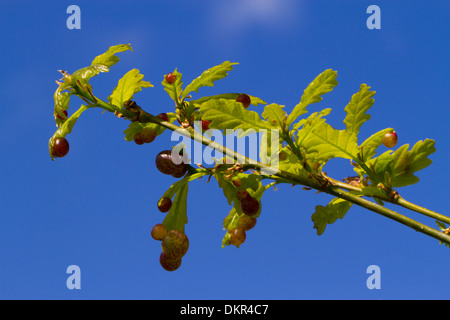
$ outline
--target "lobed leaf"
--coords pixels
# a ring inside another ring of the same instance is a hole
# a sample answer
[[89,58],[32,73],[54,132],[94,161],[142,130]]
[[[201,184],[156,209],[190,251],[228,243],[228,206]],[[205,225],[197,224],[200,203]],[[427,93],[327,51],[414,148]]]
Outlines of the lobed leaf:
[[266,120],[272,123],[276,124],[280,127],[282,127],[285,120],[287,116],[286,112],[284,110],[284,106],[273,103],[272,104],[266,105],[262,114],[262,117]]
[[169,230],[178,230],[184,232],[185,226],[188,222],[187,213],[187,197],[189,186],[188,182],[182,183],[176,191],[175,196],[173,200],[172,205],[164,220],[163,219],[163,223],[167,228]]
[[371,98],[375,95],[375,91],[369,91],[370,87],[365,84],[361,84],[358,92],[353,95],[348,105],[344,109],[347,114],[344,120],[344,124],[346,125],[346,131],[358,133],[363,123],[371,118],[371,116],[365,113],[374,103],[374,99]]
[[124,102],[133,99],[134,94],[135,94],[143,89],[141,88],[152,87],[154,86],[150,82],[142,80],[144,75],[140,74],[139,69],[132,69],[125,74],[118,82],[118,84],[115,88],[112,93],[108,98],[109,103],[118,107],[122,108]]
[[304,140],[302,145],[306,152],[311,154],[314,153],[314,157],[317,161],[321,161],[325,162],[332,158],[336,157],[356,160],[359,149],[357,143],[357,137],[356,133],[343,130],[337,130],[333,128],[328,124],[324,122],[318,128],[311,132],[309,138]]
[[293,152],[287,147],[286,147],[281,150],[283,154],[283,159],[280,159],[279,164],[279,169],[284,171],[289,172],[298,176],[306,178],[308,177],[308,173],[304,168],[302,164],[296,154]]
[[326,121],[323,117],[328,115],[332,109],[328,108],[318,112],[312,113],[307,119],[303,119],[294,126],[294,128],[299,128],[297,132],[296,143],[297,146],[301,147],[305,140],[309,138],[311,133],[322,125]]
[[288,117],[286,123],[288,128],[297,118],[307,112],[306,108],[310,105],[321,101],[323,95],[333,90],[333,89],[338,83],[336,80],[337,76],[337,72],[330,69],[327,69],[316,77],[307,87],[304,91],[300,102],[296,105],[291,113]]
[[109,48],[108,51],[98,56],[92,61],[91,65],[80,69],[74,72],[72,76],[74,79],[79,81],[84,84],[87,84],[90,78],[97,75],[101,72],[108,72],[110,67],[115,64],[120,60],[115,54],[123,51],[132,50],[131,45],[125,45],[121,44]]
[[241,103],[235,101],[223,99],[216,99],[212,100],[209,100],[200,106],[199,111],[203,114],[202,119],[210,121],[210,128],[221,129],[219,130],[231,129],[236,130],[241,129],[244,131],[237,135],[240,137],[245,135],[247,130],[254,133],[255,130],[264,129],[269,130],[274,128],[274,125],[261,119],[258,113],[245,109]]
[[214,81],[220,80],[228,75],[227,72],[232,70],[233,68],[232,66],[238,64],[233,62],[225,61],[221,64],[213,67],[204,71],[200,76],[196,78],[184,89],[182,94],[181,99],[182,100],[187,97],[190,92],[198,92],[198,89],[205,86],[214,86]]
[[315,207],[315,212],[311,217],[314,224],[314,228],[317,229],[317,234],[320,235],[323,233],[327,225],[334,223],[338,219],[342,219],[351,207],[352,203],[340,198],[334,198],[328,205],[324,207],[320,205]]
[[129,50],[133,51],[131,45],[129,44],[120,44],[118,45],[112,46],[104,53],[94,58],[94,59],[91,64],[92,67],[97,67],[99,71],[101,69],[104,70],[100,72],[107,72],[111,66],[115,64],[120,60],[115,54]]
[[[412,149],[408,151],[409,145],[407,144],[403,145],[393,153],[389,150],[371,161],[376,174],[379,177],[384,178],[385,182],[393,187],[400,187],[410,185],[418,182],[419,179],[414,173],[425,168],[433,162],[427,157],[436,151],[435,145],[435,141],[430,139],[426,139],[417,142]],[[387,172],[389,176],[385,176]],[[386,179],[390,179],[390,181],[386,181]]]
[[166,81],[165,80],[165,76],[162,82],[164,89],[169,95],[176,103],[178,105],[180,101],[179,99],[182,92],[182,84],[183,86],[182,78],[182,74],[177,71],[177,69],[175,69],[172,73],[174,74],[176,78],[175,83],[171,84]]

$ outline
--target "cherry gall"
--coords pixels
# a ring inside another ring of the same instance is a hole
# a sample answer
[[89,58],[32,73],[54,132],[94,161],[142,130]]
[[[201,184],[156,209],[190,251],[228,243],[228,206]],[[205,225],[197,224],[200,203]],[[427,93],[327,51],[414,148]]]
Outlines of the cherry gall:
[[176,75],[175,75],[171,72],[169,73],[165,76],[165,78],[166,82],[170,84],[171,84],[175,83],[176,79]]
[[387,132],[382,138],[382,142],[385,147],[390,148],[391,148],[395,147],[398,141],[398,137],[396,133],[394,132]]
[[245,108],[247,108],[249,107],[251,102],[251,98],[246,94],[241,94],[236,98],[236,102],[241,102]]
[[54,139],[53,144],[51,150],[52,156],[56,158],[64,157],[69,151],[69,144],[67,140],[63,137],[58,137]]

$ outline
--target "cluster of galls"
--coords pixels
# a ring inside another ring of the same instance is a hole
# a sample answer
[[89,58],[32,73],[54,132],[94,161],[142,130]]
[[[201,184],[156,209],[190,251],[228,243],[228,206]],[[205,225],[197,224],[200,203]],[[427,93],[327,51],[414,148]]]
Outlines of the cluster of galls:
[[244,215],[240,216],[236,227],[227,231],[230,234],[229,243],[238,247],[245,242],[246,238],[246,232],[253,228],[256,224],[257,220],[255,216],[258,212],[260,208],[260,202],[246,191],[244,190],[238,190],[237,193],[237,197],[241,204],[241,208]]
[[148,127],[144,127],[141,131],[135,134],[134,138],[134,142],[139,145],[141,145],[145,143],[150,143],[154,141],[156,137],[156,131],[154,128]]
[[[164,224],[156,224],[151,231],[151,235],[153,239],[161,241],[162,252],[160,256],[160,263],[163,268],[168,271],[175,271],[180,267],[182,258],[187,252],[189,245],[189,240],[185,233],[179,230],[168,230]],[[181,178],[187,173],[187,165],[184,163],[182,155],[174,153],[170,150],[164,150],[157,155],[155,161],[156,166],[159,171],[165,174],[170,175],[176,178]],[[172,205],[172,200],[168,197],[163,196],[158,202],[157,207],[160,212],[165,213],[171,209]]]
[[161,266],[168,271],[174,271],[178,269],[181,265],[182,261],[182,257],[187,253],[189,246],[189,240],[185,233],[181,231],[177,230],[167,230],[167,227],[163,224],[156,224],[151,231],[151,236],[156,240],[161,241],[161,245],[162,251],[159,258]]
[[[159,260],[162,267],[168,271],[175,271],[181,266],[182,258],[187,252],[189,247],[189,240],[183,231],[175,230],[168,230],[164,224],[157,224],[152,227],[151,234],[152,238],[161,242],[162,251]],[[158,210],[164,213],[169,211],[172,205],[172,200],[168,197],[162,197],[158,203]]]

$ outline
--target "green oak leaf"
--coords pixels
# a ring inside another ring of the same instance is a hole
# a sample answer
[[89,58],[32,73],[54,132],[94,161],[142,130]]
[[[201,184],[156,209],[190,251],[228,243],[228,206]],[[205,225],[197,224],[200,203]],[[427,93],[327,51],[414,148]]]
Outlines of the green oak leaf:
[[91,64],[91,66],[95,67],[96,66],[103,66],[101,67],[97,67],[97,68],[105,70],[101,72],[107,72],[112,65],[116,64],[120,60],[115,54],[129,50],[133,51],[131,45],[129,44],[120,44],[111,47],[104,53],[94,58],[94,59]]
[[185,226],[188,222],[187,213],[187,197],[188,193],[189,185],[188,183],[182,183],[176,191],[171,207],[164,220],[163,219],[163,223],[167,228],[169,230],[178,230],[184,232]]
[[87,85],[90,78],[97,75],[102,72],[108,72],[110,67],[115,64],[120,60],[115,54],[123,51],[132,50],[131,45],[125,45],[121,44],[121,45],[112,46],[104,53],[98,56],[92,61],[91,65],[80,69],[76,71],[72,74],[73,79],[79,82],[83,85]]
[[300,121],[293,127],[298,129],[297,130],[296,145],[300,147],[302,146],[304,141],[309,138],[311,133],[322,125],[326,120],[324,117],[328,115],[332,109],[328,108],[318,112],[314,112],[307,118]]
[[198,92],[198,89],[205,86],[214,86],[214,81],[220,80],[228,75],[227,72],[232,70],[234,68],[231,66],[238,64],[233,62],[225,61],[221,64],[213,67],[204,71],[200,76],[196,78],[184,89],[182,94],[181,99],[182,100],[187,97],[189,93],[193,92]]
[[199,179],[205,175],[205,173],[201,172],[200,173],[188,174],[182,179],[176,182],[166,191],[162,197],[173,198],[172,204],[171,208],[162,223],[170,230],[174,230],[184,231],[185,226],[188,222],[187,213],[187,198],[189,186],[189,182]]
[[303,141],[303,147],[307,153],[314,154],[314,158],[318,161],[321,161],[325,162],[332,158],[338,157],[341,158],[351,159],[355,160],[359,151],[357,143],[357,137],[356,133],[343,130],[337,130],[333,128],[328,124],[324,122],[318,128],[311,132],[308,138]]
[[375,91],[369,91],[370,87],[365,84],[360,84],[360,90],[352,96],[350,102],[345,108],[346,116],[344,122],[347,131],[352,132],[358,133],[362,124],[371,118],[371,116],[365,113],[374,103],[374,99],[371,98],[375,95]]
[[306,108],[310,105],[321,101],[323,95],[333,90],[333,89],[338,83],[336,79],[337,77],[337,72],[330,69],[327,69],[316,77],[307,87],[304,91],[300,102],[296,105],[291,113],[288,117],[286,122],[288,129],[292,123],[300,116],[308,112]]
[[[392,149],[387,151],[376,158],[372,159],[370,163],[373,167],[377,176],[384,179],[386,184],[392,187],[400,187],[410,185],[418,182],[419,179],[414,173],[430,165],[433,161],[427,157],[436,151],[435,145],[435,141],[430,139],[426,139],[417,142],[412,148],[411,150],[408,150],[410,144],[405,144],[392,153]],[[388,179],[391,181],[386,181]]]
[[340,198],[334,198],[328,205],[324,207],[320,205],[316,206],[315,212],[312,216],[312,220],[314,223],[314,228],[317,229],[317,234],[320,235],[323,233],[327,225],[335,222],[338,218],[342,219],[348,211],[352,205],[352,203]]
[[165,79],[165,76],[162,82],[164,89],[175,102],[178,105],[180,102],[180,96],[182,92],[182,84],[183,86],[182,78],[182,74],[175,69],[172,73],[176,78],[175,82],[172,84],[168,83]]
[[287,116],[286,112],[284,110],[284,106],[273,103],[272,104],[266,105],[262,114],[262,117],[266,120],[272,123],[277,124],[277,126],[282,127]]
[[220,99],[216,99],[212,100],[208,100],[200,106],[199,111],[203,114],[202,119],[210,121],[209,127],[222,130],[229,129],[237,130],[242,129],[238,133],[238,137],[244,136],[247,134],[253,133],[260,129],[264,129],[269,130],[274,128],[274,125],[261,119],[259,113],[245,109],[241,103],[232,100]]
[[109,103],[118,107],[122,108],[125,101],[132,100],[134,95],[138,92],[147,87],[154,87],[150,82],[142,80],[144,75],[140,74],[139,69],[132,69],[125,74],[118,82],[118,84],[115,88],[112,93],[108,98]]
[[279,169],[283,171],[289,172],[296,175],[301,177],[306,178],[308,177],[308,173],[304,168],[296,154],[289,149],[288,147],[283,147],[285,148],[281,149],[280,154],[282,153],[282,157],[280,157],[279,164]]

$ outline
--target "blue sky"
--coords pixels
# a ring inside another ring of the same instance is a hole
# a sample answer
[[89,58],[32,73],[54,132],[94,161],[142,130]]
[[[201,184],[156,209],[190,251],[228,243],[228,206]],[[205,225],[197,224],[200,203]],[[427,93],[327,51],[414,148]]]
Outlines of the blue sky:
[[[449,101],[448,78],[450,49],[448,20],[450,5],[449,1],[337,1],[325,0],[131,1],[2,1],[0,14],[1,54],[0,92],[2,99],[0,114],[2,178],[0,184],[0,299],[448,299],[450,251],[437,241],[369,211],[353,207],[344,218],[329,226],[319,238],[310,219],[315,206],[328,204],[329,196],[286,186],[266,192],[262,202],[262,213],[255,228],[248,232],[245,245],[221,248],[223,219],[230,209],[217,183],[201,180],[191,184],[189,192],[187,232],[191,246],[180,269],[169,274],[159,266],[160,245],[149,236],[151,227],[165,218],[156,208],[156,202],[175,180],[158,172],[154,165],[155,154],[174,145],[167,131],[150,145],[138,146],[123,139],[127,123],[95,109],[84,113],[69,136],[70,152],[66,158],[50,161],[47,144],[55,129],[52,113],[54,92],[59,68],[71,72],[90,64],[93,58],[114,44],[131,43],[135,52],[120,53],[121,61],[106,73],[91,80],[96,95],[105,99],[125,72],[137,67],[154,86],[135,95],[138,103],[154,114],[172,110],[171,101],[161,86],[162,75],[178,67],[186,83],[208,68],[227,60],[239,62],[227,78],[216,83],[215,87],[199,89],[198,96],[229,92],[247,92],[268,102],[285,105],[289,111],[297,104],[305,87],[323,70],[330,68],[338,71],[339,85],[311,110],[332,107],[328,123],[343,129],[344,108],[361,83],[367,83],[376,93],[370,121],[363,126],[360,134],[367,136],[383,128],[392,127],[398,132],[400,145],[428,138],[435,139],[437,151],[431,157],[433,164],[418,174],[421,180],[418,184],[398,190],[405,198],[448,216],[448,145]],[[81,8],[81,30],[68,30],[66,8],[73,3]],[[381,30],[368,30],[366,8],[374,3],[381,8]],[[68,290],[66,267],[77,264],[81,270],[81,290]],[[369,265],[378,265],[381,271],[381,289],[369,290],[366,285]],[[327,172],[341,178],[353,174],[346,160],[327,164]],[[435,226],[432,219],[410,214],[413,219]],[[74,99],[71,111],[82,102]]]

